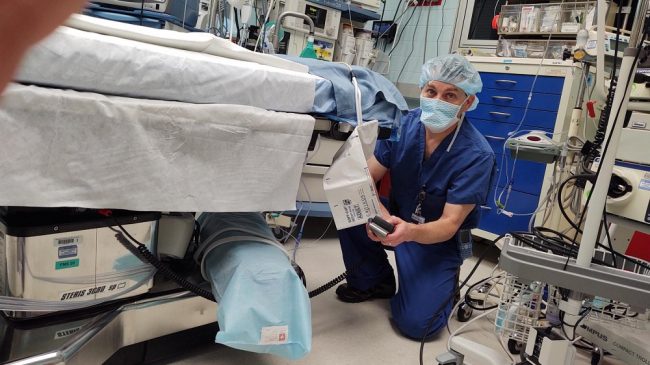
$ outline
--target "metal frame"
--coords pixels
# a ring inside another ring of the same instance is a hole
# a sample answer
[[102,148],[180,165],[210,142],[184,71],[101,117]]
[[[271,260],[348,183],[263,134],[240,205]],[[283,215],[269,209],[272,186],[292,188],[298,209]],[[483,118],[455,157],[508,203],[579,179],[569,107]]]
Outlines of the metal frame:
[[[83,321],[75,320],[65,323],[59,323],[54,328],[46,326],[14,331],[14,340],[11,344],[8,364],[16,365],[67,364],[77,364],[82,365],[103,363],[121,348],[167,335],[216,322],[217,304],[187,292],[181,292],[133,302]],[[17,331],[21,331],[20,336],[16,335]],[[43,341],[34,341],[34,339],[43,339]]]

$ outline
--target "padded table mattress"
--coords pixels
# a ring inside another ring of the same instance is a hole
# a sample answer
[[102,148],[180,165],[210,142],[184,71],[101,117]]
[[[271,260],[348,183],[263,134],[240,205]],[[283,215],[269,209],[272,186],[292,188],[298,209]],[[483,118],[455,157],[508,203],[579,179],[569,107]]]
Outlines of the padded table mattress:
[[99,94],[12,84],[0,99],[0,129],[4,138],[0,148],[0,206],[16,206],[108,208],[133,210],[231,212],[274,210],[280,211],[294,208],[301,172],[314,125],[312,116],[268,111],[250,106],[199,104],[103,96]]
[[246,61],[221,57],[215,55],[153,44],[60,26],[54,33],[29,51],[16,77],[16,82],[94,92],[103,94],[146,99],[166,100],[207,104],[232,104],[253,106],[269,110],[298,113],[308,113],[312,111],[315,97],[316,83],[321,78],[309,74]]

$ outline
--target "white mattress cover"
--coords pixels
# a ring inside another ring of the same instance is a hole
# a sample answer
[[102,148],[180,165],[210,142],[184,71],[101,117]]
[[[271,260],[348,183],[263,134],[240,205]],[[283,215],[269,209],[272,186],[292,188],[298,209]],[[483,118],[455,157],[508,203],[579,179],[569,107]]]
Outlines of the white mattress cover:
[[231,212],[293,209],[302,168],[315,120],[311,116],[266,111],[253,107],[226,105],[202,105],[111,97],[90,93],[17,85],[10,86],[0,100],[0,129],[4,137],[0,147],[0,205],[53,207],[60,206],[125,209],[133,210]]
[[70,27],[91,32],[117,36],[121,38],[134,40],[169,47],[205,53],[228,58],[252,62],[304,73],[308,73],[309,67],[272,55],[253,52],[235,44],[230,41],[205,32],[183,32],[145,27],[141,26],[113,21],[74,13],[65,23]]
[[271,110],[301,113],[311,112],[313,108],[317,76],[273,67],[201,53],[156,45],[64,27],[60,27],[50,37],[33,47],[28,53],[16,77],[18,81],[26,83],[140,98],[198,103],[249,105]]

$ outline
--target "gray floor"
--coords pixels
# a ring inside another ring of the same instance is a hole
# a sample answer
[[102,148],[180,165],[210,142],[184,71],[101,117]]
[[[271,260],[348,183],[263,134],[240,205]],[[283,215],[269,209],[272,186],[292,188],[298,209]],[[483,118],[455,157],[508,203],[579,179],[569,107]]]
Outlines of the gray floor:
[[[232,349],[216,344],[182,356],[167,363],[170,364],[207,364],[270,365],[293,364],[325,365],[364,364],[419,364],[419,343],[400,336],[390,324],[388,300],[378,300],[357,304],[349,304],[338,301],[333,289],[312,300],[313,341],[311,354],[298,361],[290,361],[274,356],[249,353]],[[306,273],[309,290],[317,287],[338,275],[344,270],[335,231],[331,227],[321,239],[317,240],[328,225],[328,221],[315,219],[307,224],[305,230],[305,237],[297,255],[297,260]],[[481,319],[471,326],[462,336],[494,348],[501,349],[493,332],[493,325],[486,319]],[[427,343],[424,350],[424,364],[437,364],[434,357],[446,350],[448,334],[445,330],[439,337]],[[487,276],[496,262],[496,253],[481,264],[471,282]],[[464,278],[474,265],[477,259],[471,258],[464,263],[461,277]],[[579,357],[574,364],[589,364],[585,353],[579,350]],[[461,325],[454,319],[450,324],[452,331]],[[602,365],[619,364],[612,359],[606,359]]]

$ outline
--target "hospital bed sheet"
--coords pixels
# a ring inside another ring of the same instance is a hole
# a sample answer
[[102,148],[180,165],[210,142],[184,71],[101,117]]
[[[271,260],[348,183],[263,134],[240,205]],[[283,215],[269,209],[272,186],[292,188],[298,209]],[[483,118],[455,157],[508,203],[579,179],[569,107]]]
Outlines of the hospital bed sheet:
[[311,74],[321,77],[323,81],[317,83],[313,113],[323,115],[337,121],[346,121],[356,126],[355,90],[351,79],[351,72],[356,76],[361,93],[361,103],[364,120],[378,120],[380,126],[397,129],[400,124],[402,115],[406,113],[409,109],[405,99],[393,83],[380,74],[364,67],[347,65],[319,60],[287,56],[281,56],[285,59],[308,66]]
[[33,206],[46,207],[67,206],[91,208],[118,208],[130,210],[232,212],[293,209],[306,152],[315,124],[311,116],[267,111],[255,107],[210,104],[202,105],[107,96],[91,93],[12,84],[0,100],[0,129],[5,137],[0,146],[0,170],[4,176],[0,180],[0,206]]
[[15,80],[22,83],[33,84],[138,98],[209,104],[227,104],[248,105],[270,110],[298,113],[308,113],[312,111],[315,97],[316,82],[323,79],[313,75],[240,60],[225,58],[204,53],[178,49],[64,27],[60,27],[49,37],[32,48],[27,55]]

